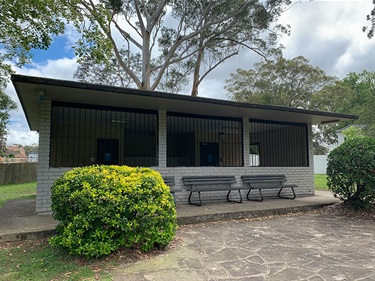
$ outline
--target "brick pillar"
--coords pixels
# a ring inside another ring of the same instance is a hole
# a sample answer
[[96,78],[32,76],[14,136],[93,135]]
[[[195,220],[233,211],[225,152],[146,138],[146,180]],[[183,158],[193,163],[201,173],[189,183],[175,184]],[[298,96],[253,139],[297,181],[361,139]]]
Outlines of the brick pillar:
[[249,137],[250,129],[250,123],[248,119],[249,118],[243,118],[243,151],[244,167],[250,167],[250,150],[249,152],[250,146],[250,141]]
[[166,111],[163,111],[159,110],[158,115],[158,165],[161,169],[162,168],[167,166],[167,145],[166,116]]
[[40,101],[39,142],[39,154],[38,159],[37,182],[36,209],[36,214],[45,213],[51,211],[50,207],[51,203],[50,193],[51,183],[48,176],[49,172],[49,166],[50,144],[50,137],[51,115],[51,100]]

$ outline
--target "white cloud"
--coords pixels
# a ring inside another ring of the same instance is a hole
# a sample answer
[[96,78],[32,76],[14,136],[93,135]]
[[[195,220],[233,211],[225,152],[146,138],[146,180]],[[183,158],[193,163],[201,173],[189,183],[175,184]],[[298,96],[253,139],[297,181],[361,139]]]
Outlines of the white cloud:
[[65,28],[64,36],[65,36],[67,40],[65,45],[65,49],[68,50],[70,50],[81,37],[81,35],[77,32],[75,27],[71,24],[67,24]]
[[26,75],[39,76],[51,78],[56,78],[66,80],[73,80],[73,75],[78,65],[75,58],[69,59],[71,58],[62,58],[55,60],[48,60],[44,63],[34,63],[32,68],[28,68],[16,69],[17,73]]
[[[66,80],[73,80],[73,74],[77,68],[77,64],[75,58],[71,59],[67,58],[63,58],[56,60],[49,60],[42,64],[33,63],[32,67],[24,68],[20,68],[13,66],[14,71],[18,74],[42,77],[54,78]],[[16,116],[20,112],[22,112],[22,108],[19,101],[12,83],[9,83],[5,93],[10,96],[18,105],[18,111],[12,112],[12,117]]]
[[[7,126],[9,131],[7,142],[8,145],[16,143],[19,144],[28,145],[33,144],[38,142],[38,133],[30,131],[21,105],[14,88],[13,84],[9,83],[6,92],[17,104],[19,110],[11,111],[10,124]],[[73,74],[77,68],[77,64],[75,58],[71,59],[67,58],[63,58],[56,60],[49,60],[42,64],[32,64],[33,67],[25,68],[21,68],[13,67],[17,74],[63,79],[64,80],[73,80]]]
[[18,144],[26,145],[30,145],[38,143],[39,139],[39,136],[37,132],[29,131],[22,131],[26,128],[23,126],[21,126],[21,123],[11,124],[19,128],[19,130],[15,129],[11,129],[7,137],[7,145]]
[[309,59],[312,64],[325,70],[327,74],[338,76],[341,78],[345,77],[349,72],[366,70],[375,71],[375,41],[367,38],[366,34],[362,32],[362,27],[367,24],[366,19],[366,14],[370,12],[372,8],[371,1],[314,1],[312,2],[302,2],[295,5],[281,16],[280,22],[291,24],[291,36],[282,38],[281,42],[286,48],[284,53],[286,58],[291,58],[298,55],[302,55]]

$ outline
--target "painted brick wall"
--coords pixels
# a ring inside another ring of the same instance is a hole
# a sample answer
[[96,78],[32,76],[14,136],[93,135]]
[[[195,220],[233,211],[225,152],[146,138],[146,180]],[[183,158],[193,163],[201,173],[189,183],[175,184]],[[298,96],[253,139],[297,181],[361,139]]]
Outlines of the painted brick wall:
[[[308,196],[314,194],[314,177],[312,147],[312,135],[311,126],[309,126],[309,167],[250,167],[249,154],[249,141],[247,137],[249,132],[249,124],[245,118],[244,121],[243,135],[244,141],[244,167],[180,167],[170,168],[166,167],[166,152],[167,148],[166,139],[166,111],[159,111],[159,142],[158,147],[159,163],[159,167],[151,167],[157,170],[164,176],[175,176],[176,188],[182,191],[175,193],[175,199],[178,204],[187,204],[188,193],[181,180],[182,176],[217,175],[234,175],[237,180],[237,185],[241,185],[241,175],[272,174],[285,174],[289,182],[299,186],[296,190],[297,196]],[[39,214],[47,214],[51,213],[51,208],[50,189],[55,179],[71,168],[49,168],[50,142],[51,102],[47,100],[41,102],[41,106],[39,138],[39,158],[37,178],[38,179],[36,212]],[[221,200],[225,200],[226,192],[205,192],[201,194],[203,200]],[[277,196],[277,192],[271,190],[272,191],[264,192],[264,196],[273,197]],[[233,195],[234,198],[239,195],[234,192]],[[243,192],[243,196],[247,195]]]
[[39,140],[39,155],[38,164],[37,181],[36,210],[37,213],[49,212],[51,203],[50,196],[50,188],[54,180],[54,174],[52,174],[49,168],[49,151],[50,132],[51,110],[51,101],[45,100],[41,101],[40,108],[40,117]]

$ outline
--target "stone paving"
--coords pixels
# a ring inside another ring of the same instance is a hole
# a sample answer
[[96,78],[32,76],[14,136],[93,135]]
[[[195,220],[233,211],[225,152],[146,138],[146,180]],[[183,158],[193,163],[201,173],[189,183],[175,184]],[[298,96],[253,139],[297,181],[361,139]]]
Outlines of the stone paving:
[[181,242],[161,255],[135,263],[118,267],[113,273],[113,280],[121,281],[123,280],[132,281],[153,280],[157,281],[188,280],[194,281],[205,280],[211,281],[218,280],[260,280],[290,281],[295,280],[320,281],[328,280],[339,281],[345,280],[352,281],[366,281],[375,280],[375,225],[373,221],[356,220],[343,217],[328,217],[317,213],[297,216],[287,216],[257,221],[249,221],[245,220],[182,226],[178,232]]

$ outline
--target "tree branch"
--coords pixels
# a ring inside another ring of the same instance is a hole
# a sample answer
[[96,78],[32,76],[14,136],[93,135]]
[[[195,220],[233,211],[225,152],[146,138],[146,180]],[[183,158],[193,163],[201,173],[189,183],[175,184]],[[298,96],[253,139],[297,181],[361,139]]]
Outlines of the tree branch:
[[167,0],[163,0],[159,5],[158,7],[149,19],[149,22],[150,26],[148,26],[149,30],[152,30],[160,17],[161,14],[168,1]]
[[134,45],[140,49],[142,49],[142,45],[136,41],[133,37],[130,36],[130,34],[121,28],[116,21],[112,21],[114,24],[116,28],[120,33],[126,40],[130,40]]
[[141,30],[141,34],[144,34],[146,28],[145,27],[143,20],[142,15],[139,9],[138,2],[138,0],[134,0],[134,4],[138,20],[139,20],[139,22]]
[[209,70],[207,71],[201,76],[199,80],[199,85],[207,75],[222,63],[226,60],[238,54],[239,52],[237,51],[233,53],[228,55],[222,59],[217,62],[213,67],[209,67]]
[[120,53],[118,49],[115,41],[112,36],[110,28],[109,29],[108,31],[106,30],[101,21],[98,21],[98,23],[101,28],[107,37],[112,43],[112,47],[119,64],[124,70],[133,80],[136,83],[137,87],[140,87],[141,83],[137,76],[136,75],[123,61]]

